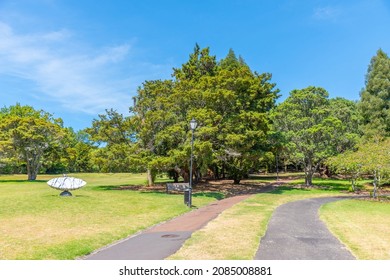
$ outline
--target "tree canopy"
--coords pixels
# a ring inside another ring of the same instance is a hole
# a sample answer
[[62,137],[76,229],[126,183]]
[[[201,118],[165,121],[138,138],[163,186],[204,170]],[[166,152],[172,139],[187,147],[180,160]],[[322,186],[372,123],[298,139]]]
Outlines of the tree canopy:
[[[303,164],[305,173],[305,182],[307,186],[312,185],[312,178],[321,163],[327,158],[331,156],[344,151],[354,146],[357,139],[357,134],[353,132],[356,127],[358,119],[354,115],[354,111],[345,109],[354,107],[353,103],[347,101],[342,99],[330,100],[328,98],[329,94],[325,89],[311,86],[307,88],[299,90],[293,90],[288,98],[277,107],[274,112],[274,116],[275,128],[284,133],[287,140],[293,144],[293,149],[290,150],[294,159]],[[348,123],[342,122],[349,119]]]
[[25,164],[28,176],[28,180],[35,180],[45,157],[48,151],[58,148],[63,135],[62,120],[53,118],[52,114],[42,111],[38,111],[30,106],[23,106],[17,104],[14,106],[6,107],[1,109],[0,114],[0,152],[4,158],[18,164]]
[[214,170],[215,176],[225,172],[238,183],[258,161],[259,154],[263,149],[269,123],[268,112],[274,106],[278,91],[270,81],[271,75],[266,73],[260,74],[251,71],[242,59],[237,59],[234,53],[231,49],[226,58],[217,63],[216,57],[211,55],[208,48],[201,49],[197,44],[193,53],[189,55],[189,60],[179,68],[174,69],[172,80],[147,81],[139,88],[135,106],[131,108],[137,126],[137,135],[140,146],[146,151],[149,163],[148,168],[152,170],[161,170],[174,172],[188,180],[189,172],[190,135],[189,122],[193,117],[198,123],[198,127],[195,133],[196,138],[194,152],[195,156],[194,173],[198,176],[209,169]]
[[30,180],[34,180],[39,172],[131,172],[148,171],[148,184],[153,184],[157,172],[166,172],[176,181],[181,177],[188,182],[190,174],[191,132],[189,125],[190,119],[195,119],[198,124],[195,133],[193,173],[196,181],[206,174],[215,178],[230,178],[237,184],[252,171],[278,169],[280,163],[287,167],[305,171],[306,185],[312,185],[313,174],[319,170],[327,170],[324,165],[329,165],[337,172],[350,176],[354,186],[360,174],[368,174],[374,178],[374,185],[380,186],[383,178],[388,177],[388,140],[390,136],[390,58],[380,49],[372,59],[366,75],[365,88],[360,92],[361,99],[357,102],[338,97],[332,99],[324,88],[312,86],[301,89],[294,89],[282,103],[276,104],[279,92],[270,73],[260,73],[251,70],[247,63],[230,48],[226,57],[219,60],[207,49],[196,45],[186,62],[173,70],[171,79],[161,80],[146,80],[138,89],[128,117],[112,109],[108,109],[94,120],[90,128],[76,132],[69,128],[64,128],[61,119],[57,119],[47,112],[18,104],[0,109],[0,170],[8,172],[27,172]]
[[359,105],[362,116],[362,128],[367,139],[376,138],[390,137],[390,59],[386,53],[379,49],[376,54],[371,60],[366,76],[365,83],[365,88],[360,92],[361,99]]

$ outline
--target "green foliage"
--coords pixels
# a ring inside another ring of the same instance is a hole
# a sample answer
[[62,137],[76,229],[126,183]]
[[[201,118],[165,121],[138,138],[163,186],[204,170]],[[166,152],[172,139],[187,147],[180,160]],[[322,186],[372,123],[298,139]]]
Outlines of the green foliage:
[[390,59],[386,53],[379,49],[376,55],[371,60],[366,77],[365,87],[360,94],[361,98],[359,106],[362,116],[362,128],[367,139],[386,137],[390,137]]
[[97,170],[101,172],[137,172],[145,170],[145,163],[140,160],[140,158],[135,136],[135,123],[133,119],[129,117],[126,117],[112,109],[110,110],[106,110],[106,114],[100,114],[98,119],[93,120],[92,127],[85,130],[85,133],[89,134],[91,140],[98,144],[98,148],[90,149],[89,160],[88,164],[91,165],[93,170]]
[[0,149],[2,156],[13,162],[25,164],[27,171],[29,180],[35,180],[44,160],[48,155],[49,151],[58,149],[61,141],[64,135],[64,131],[62,127],[62,120],[53,118],[49,113],[42,111],[38,111],[30,106],[23,106],[18,104],[0,110]]
[[271,75],[266,73],[262,74],[253,73],[243,61],[236,58],[234,52],[230,50],[228,56],[218,63],[215,57],[210,55],[208,48],[202,49],[196,44],[194,51],[190,56],[188,61],[180,68],[174,69],[173,80],[158,81],[147,81],[139,88],[135,106],[131,110],[134,114],[133,120],[136,124],[137,136],[137,141],[150,170],[173,171],[182,176],[187,181],[189,177],[189,160],[191,149],[191,133],[188,122],[193,118],[197,120],[198,126],[195,132],[194,159],[194,173],[198,179],[211,166],[215,169],[224,169],[221,173],[227,172],[231,178],[238,182],[247,175],[250,169],[257,167],[259,154],[265,149],[264,141],[269,127],[268,112],[274,105],[278,90],[274,90],[275,84],[270,83]]
[[346,152],[338,155],[327,159],[326,164],[337,174],[342,174],[348,176],[351,182],[351,191],[357,191],[357,182],[360,178],[362,174],[363,169],[362,163],[357,160],[356,156],[356,152],[350,151]]
[[[312,86],[301,90],[293,90],[288,98],[276,108],[273,114],[274,126],[283,133],[285,138],[290,142],[292,146],[289,150],[293,160],[302,163],[304,167],[306,178],[306,185],[312,185],[312,176],[319,166],[326,158],[353,147],[358,137],[356,133],[353,129],[356,127],[358,119],[354,116],[353,105],[354,104],[342,99],[328,100],[328,93],[325,89]],[[350,112],[341,108],[351,108]],[[348,118],[349,123],[342,123]],[[336,108],[341,105],[340,109]]]
[[356,181],[360,176],[362,174],[370,174],[373,178],[373,184],[374,188],[372,194],[376,198],[378,189],[382,186],[384,179],[390,178],[390,137],[382,141],[368,142],[359,145],[357,151],[353,152],[348,152],[329,159],[327,163],[334,168],[335,168],[336,172],[350,176],[352,182],[352,186],[355,190],[356,185]]

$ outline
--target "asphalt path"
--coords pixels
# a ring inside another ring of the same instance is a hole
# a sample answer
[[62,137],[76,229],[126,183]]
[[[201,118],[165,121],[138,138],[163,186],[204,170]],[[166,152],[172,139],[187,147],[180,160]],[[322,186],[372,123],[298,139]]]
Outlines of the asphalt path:
[[166,222],[153,227],[138,234],[125,239],[101,249],[85,257],[86,260],[162,260],[175,253],[192,234],[194,232],[205,226],[208,222],[214,219],[223,211],[229,208],[235,204],[249,197],[251,195],[241,195],[214,202],[204,207],[192,211]]
[[355,258],[337,238],[336,239],[319,218],[318,211],[321,205],[343,199],[347,199],[344,197],[328,197],[326,198],[316,198],[308,199],[292,202],[279,206],[274,212],[271,218],[265,235],[261,240],[259,248],[255,256],[255,260],[351,260]]

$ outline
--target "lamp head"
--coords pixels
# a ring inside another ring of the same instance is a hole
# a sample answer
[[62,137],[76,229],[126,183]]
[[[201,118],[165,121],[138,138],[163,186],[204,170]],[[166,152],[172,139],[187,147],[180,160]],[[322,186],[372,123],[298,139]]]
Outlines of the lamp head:
[[190,126],[191,130],[195,130],[197,126],[197,123],[195,119],[193,118],[190,122]]

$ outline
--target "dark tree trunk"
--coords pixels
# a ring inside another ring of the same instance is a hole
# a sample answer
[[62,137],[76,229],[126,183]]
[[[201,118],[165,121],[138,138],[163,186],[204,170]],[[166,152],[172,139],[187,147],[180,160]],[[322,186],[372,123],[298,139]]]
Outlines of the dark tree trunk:
[[215,165],[214,168],[214,179],[219,179],[219,170],[218,165]]

